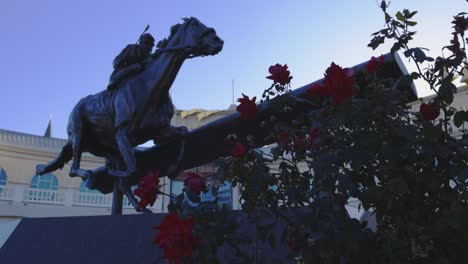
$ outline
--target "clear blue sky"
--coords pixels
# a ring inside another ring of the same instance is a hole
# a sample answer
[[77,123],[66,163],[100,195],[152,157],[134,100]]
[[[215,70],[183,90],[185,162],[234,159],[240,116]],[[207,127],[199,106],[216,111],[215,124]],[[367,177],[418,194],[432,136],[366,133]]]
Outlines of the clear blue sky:
[[[79,99],[104,89],[112,69],[112,60],[126,44],[134,43],[147,24],[152,25],[149,31],[158,40],[167,36],[172,25],[181,22],[180,18],[195,16],[208,26],[214,27],[225,42],[223,51],[216,56],[200,58],[186,61],[172,87],[173,100],[178,109],[202,108],[207,109],[226,109],[232,102],[231,80],[235,79],[235,94],[237,99],[242,92],[250,96],[258,96],[271,82],[266,79],[268,66],[277,63],[288,64],[294,78],[292,84],[293,88],[300,87],[322,77],[331,60],[343,66],[351,66],[367,60],[372,56],[388,52],[388,47],[373,51],[366,46],[370,39],[370,34],[383,27],[383,18],[375,0],[344,1],[332,0],[327,1],[297,0],[280,1],[274,0],[240,0],[232,1],[210,0],[185,1],[177,0],[168,1],[150,0],[129,1],[115,0],[77,0],[73,1],[55,0],[12,0],[0,2],[0,50],[1,54],[0,73],[0,128],[39,135],[44,133],[50,114],[53,114],[53,137],[65,138],[68,114]],[[410,1],[392,0],[390,7],[391,13],[406,8],[420,11],[416,17],[418,34],[413,46],[426,46],[437,54],[448,39],[453,15],[467,9],[466,0],[429,1],[417,0]]]

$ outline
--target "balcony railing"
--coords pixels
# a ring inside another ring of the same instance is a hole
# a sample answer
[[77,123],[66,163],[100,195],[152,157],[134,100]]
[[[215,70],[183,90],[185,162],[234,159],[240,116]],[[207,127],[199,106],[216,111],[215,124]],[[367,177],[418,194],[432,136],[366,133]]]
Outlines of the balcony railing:
[[[123,208],[133,208],[133,205],[129,202],[128,198],[124,196],[123,199]],[[149,205],[148,207],[150,207]]]
[[37,203],[56,204],[63,204],[64,202],[64,192],[62,191],[53,190],[49,190],[33,188],[27,188],[24,193],[24,201],[27,202]]
[[[77,189],[63,188],[59,188],[59,190],[54,190],[34,188],[30,188],[25,185],[14,185],[0,185],[0,201],[10,201],[22,203],[28,203],[51,204],[66,206],[96,207],[105,208],[111,208],[112,204],[112,194],[105,195],[100,193],[81,192]],[[133,207],[125,196],[123,199],[123,207],[127,209],[133,209]],[[158,211],[158,204],[153,204],[155,205],[148,208]]]
[[5,200],[10,201],[14,199],[14,190],[10,187],[8,187],[4,185],[0,185],[0,200]]
[[111,207],[112,203],[112,195],[105,195],[98,193],[97,193],[96,193],[74,192],[73,205],[83,206],[102,207]]

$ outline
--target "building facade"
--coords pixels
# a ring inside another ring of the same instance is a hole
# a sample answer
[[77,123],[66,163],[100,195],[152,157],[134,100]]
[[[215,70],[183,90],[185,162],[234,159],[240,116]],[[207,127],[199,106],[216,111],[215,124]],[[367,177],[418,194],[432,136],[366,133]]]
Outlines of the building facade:
[[[83,215],[106,215],[110,214],[112,199],[112,194],[104,195],[97,191],[86,188],[80,177],[74,178],[69,177],[70,163],[66,164],[63,169],[40,176],[35,175],[35,168],[37,164],[44,164],[54,159],[67,140],[28,134],[0,129],[0,222],[25,217],[78,216]],[[232,107],[230,109],[218,111],[197,109],[188,111],[176,110],[171,124],[177,126],[186,126],[191,130],[234,112],[236,108]],[[238,200],[238,191],[232,189],[229,182],[218,186],[217,196],[219,203],[237,210],[239,206],[234,201]],[[164,193],[176,196],[183,190],[183,178],[171,181],[167,178],[162,178],[161,183]],[[85,169],[93,169],[101,166],[105,163],[103,159],[84,153],[82,157],[81,167]],[[170,197],[160,195],[154,205],[150,209],[154,212],[166,212]],[[191,170],[207,177],[217,172],[215,167],[205,165]],[[134,213],[136,212],[124,197],[124,214]],[[212,199],[209,192],[203,199]]]

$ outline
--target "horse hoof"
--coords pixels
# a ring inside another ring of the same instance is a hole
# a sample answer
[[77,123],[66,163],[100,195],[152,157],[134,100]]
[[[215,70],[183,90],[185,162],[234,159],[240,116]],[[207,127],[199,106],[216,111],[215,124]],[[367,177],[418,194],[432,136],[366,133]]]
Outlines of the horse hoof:
[[88,171],[86,175],[85,183],[87,188],[91,189],[95,189],[96,185],[95,187],[95,179],[92,173],[92,171]]
[[144,214],[153,214],[153,211],[149,210],[151,209],[144,208],[140,211]]
[[79,176],[77,170],[75,169],[71,169],[69,173],[70,178],[71,177],[75,177]]
[[146,208],[139,208],[138,207],[137,212],[140,212],[144,214],[152,214],[154,213],[150,210]]
[[36,167],[36,175],[41,175],[45,173],[46,169],[47,166],[43,164],[38,164]]

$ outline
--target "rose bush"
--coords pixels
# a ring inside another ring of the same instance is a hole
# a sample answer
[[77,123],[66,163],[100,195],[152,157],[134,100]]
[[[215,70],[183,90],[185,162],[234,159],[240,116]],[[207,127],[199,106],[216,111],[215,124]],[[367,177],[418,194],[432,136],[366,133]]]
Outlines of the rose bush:
[[[174,206],[172,211],[195,218],[192,234],[202,234],[193,260],[202,263],[215,263],[219,247],[231,247],[239,263],[271,263],[276,256],[264,255],[287,251],[289,262],[309,263],[464,263],[468,256],[468,137],[464,127],[468,119],[468,114],[451,106],[455,91],[452,81],[454,77],[462,75],[466,60],[464,32],[466,28],[466,14],[461,13],[455,16],[453,37],[446,49],[451,52],[444,57],[431,58],[420,48],[412,48],[409,44],[416,32],[410,30],[417,24],[413,19],[417,13],[405,10],[390,16],[387,3],[383,0],[381,6],[385,19],[385,27],[374,33],[369,46],[374,49],[386,41],[393,41],[391,53],[385,56],[372,57],[366,65],[350,70],[333,63],[325,71],[323,82],[316,82],[301,96],[291,95],[287,87],[292,78],[286,65],[277,64],[269,68],[273,84],[262,93],[262,101],[269,101],[273,109],[265,118],[258,117],[254,99],[243,94],[238,109],[243,120],[256,121],[267,132],[266,141],[278,143],[266,150],[252,148],[255,139],[248,135],[229,135],[236,141],[226,140],[233,156],[222,160],[219,180],[229,180],[239,188],[242,209],[255,227],[255,232],[246,232],[236,236],[240,226],[235,215],[218,208],[188,212],[179,203]],[[407,104],[413,95],[409,84],[419,78],[427,82],[436,95],[430,102],[421,103],[420,110],[413,111]],[[386,72],[391,70],[388,62],[393,60],[397,50],[417,64],[417,71],[397,78]],[[372,231],[366,223],[350,218],[344,206],[349,206],[368,211],[376,217],[377,227]],[[462,129],[460,139],[451,136],[452,124]],[[260,250],[260,244],[269,247],[269,251]]]
[[[402,49],[404,54],[418,64],[434,62],[434,65],[394,80],[380,80],[375,74],[386,69],[384,56],[374,57],[362,68],[351,71],[333,63],[325,72],[324,82],[313,83],[306,92],[306,98],[331,98],[322,101],[323,107],[320,111],[313,110],[291,119],[282,118],[282,109],[289,106],[279,104],[278,109],[266,123],[279,144],[270,152],[244,159],[242,163],[230,162],[230,176],[242,185],[243,211],[267,210],[278,216],[278,209],[299,206],[308,208],[311,212],[307,221],[291,216],[285,221],[296,229],[305,242],[297,243],[297,235],[291,235],[287,243],[293,249],[298,261],[326,263],[353,262],[390,263],[427,263],[435,261],[457,262],[460,258],[466,258],[468,218],[467,203],[467,153],[466,130],[460,140],[450,136],[450,121],[460,128],[466,120],[466,113],[451,107],[454,91],[452,81],[454,74],[462,75],[463,62],[466,58],[464,45],[455,40],[463,35],[462,26],[455,26],[454,39],[448,48],[453,54],[444,59],[427,57],[420,48],[411,48],[407,45],[414,34],[410,29],[417,23],[411,20],[416,13],[406,10],[397,13],[395,19],[384,10],[388,28],[377,31],[369,46],[375,48],[387,39],[395,40],[392,53]],[[436,96],[430,103],[422,103],[419,112],[412,112],[406,104],[413,91],[401,90],[418,77],[429,83]],[[343,205],[351,201],[361,208],[373,211],[378,220],[377,232],[371,233],[365,224],[347,218]],[[287,93],[272,93],[271,87],[264,92],[265,99],[280,102]],[[454,25],[461,25],[467,19],[461,14],[454,19]],[[449,238],[457,244],[447,243],[449,230],[458,230]],[[302,153],[301,149],[288,146],[305,146],[311,146]],[[437,121],[441,111],[445,115]],[[266,174],[259,171],[268,167]]]

